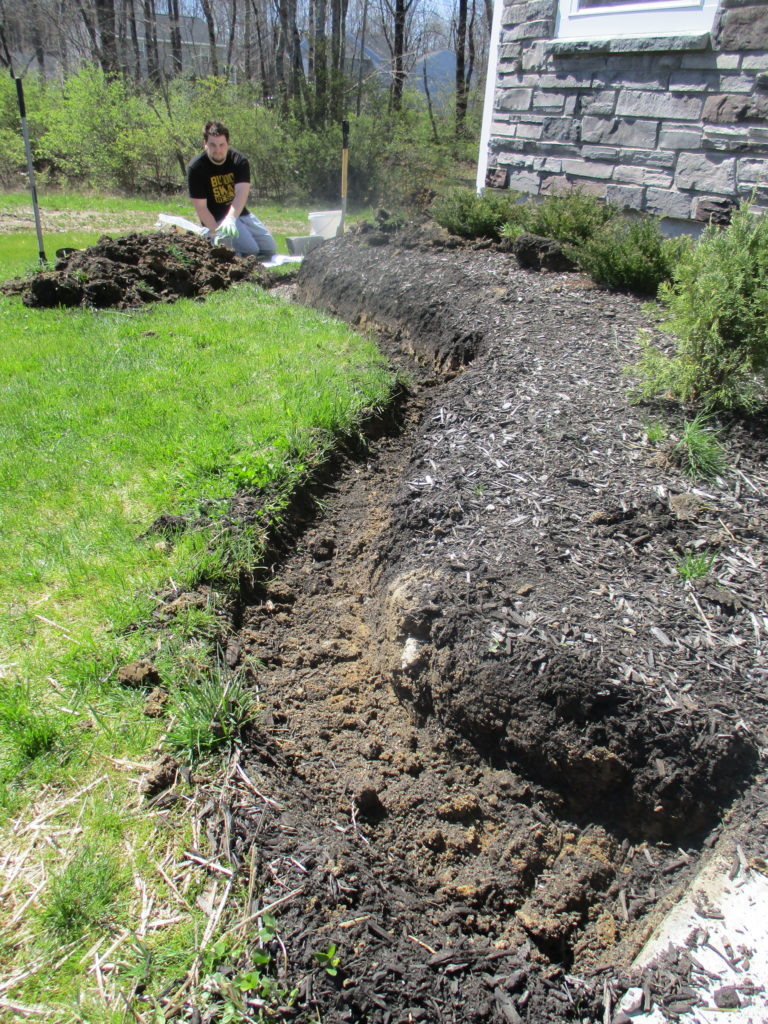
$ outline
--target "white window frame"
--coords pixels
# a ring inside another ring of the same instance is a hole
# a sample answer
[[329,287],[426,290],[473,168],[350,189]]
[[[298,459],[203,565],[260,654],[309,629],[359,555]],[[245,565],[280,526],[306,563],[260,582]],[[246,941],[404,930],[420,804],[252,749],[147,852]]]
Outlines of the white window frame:
[[651,2],[640,0],[636,3],[579,9],[579,0],[559,0],[555,39],[588,40],[622,38],[637,38],[673,35],[692,35],[710,31],[720,0],[666,0]]

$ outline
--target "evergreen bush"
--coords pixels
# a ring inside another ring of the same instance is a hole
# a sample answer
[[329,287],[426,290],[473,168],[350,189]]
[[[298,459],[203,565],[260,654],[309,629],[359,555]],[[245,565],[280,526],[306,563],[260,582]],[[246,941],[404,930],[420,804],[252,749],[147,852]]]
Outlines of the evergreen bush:
[[504,225],[516,221],[520,214],[518,206],[520,194],[512,191],[501,193],[485,191],[479,194],[468,188],[454,188],[436,197],[431,207],[431,214],[434,220],[453,234],[466,238],[489,238],[499,241]]
[[554,239],[563,243],[578,245],[582,244],[597,234],[606,225],[618,217],[619,211],[617,207],[576,189],[570,192],[548,196],[539,202],[530,202],[524,206],[524,215],[521,221],[526,231]]
[[674,270],[673,280],[660,286],[661,324],[673,335],[676,351],[669,356],[644,339],[641,360],[631,370],[639,379],[637,393],[640,398],[668,394],[706,409],[754,409],[768,400],[768,218],[751,214],[746,202],[735,211],[728,227],[708,226],[696,246],[688,248]]
[[649,217],[634,218],[618,217],[607,222],[603,228],[584,240],[580,245],[574,245],[571,253],[577,264],[599,284],[618,291],[625,291],[648,296],[656,296],[660,285],[670,280],[675,268],[690,246],[689,240],[685,238],[670,239],[663,236],[657,220]]

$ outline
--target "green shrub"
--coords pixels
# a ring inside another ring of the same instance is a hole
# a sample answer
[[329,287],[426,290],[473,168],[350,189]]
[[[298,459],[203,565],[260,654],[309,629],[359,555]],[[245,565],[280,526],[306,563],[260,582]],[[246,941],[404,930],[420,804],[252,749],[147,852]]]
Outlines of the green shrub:
[[539,202],[531,202],[524,207],[525,213],[524,223],[526,231],[554,239],[561,242],[579,245],[596,235],[606,225],[618,217],[619,212],[618,207],[576,190],[566,193],[548,196]]
[[768,218],[752,215],[747,204],[741,205],[726,228],[709,225],[698,242],[677,265],[672,282],[661,287],[659,297],[663,307],[662,322],[676,340],[676,354],[666,357],[646,344],[641,361],[635,369],[641,381],[641,392],[646,395],[669,392],[681,400],[696,402],[705,409],[724,408],[753,409],[765,403],[768,392]]
[[514,210],[520,199],[519,193],[509,191],[502,194],[487,191],[479,194],[468,188],[455,188],[435,198],[431,208],[431,214],[434,220],[453,234],[468,238],[489,238],[500,240],[502,227],[507,223],[514,222],[519,214]]
[[676,266],[688,250],[690,244],[687,238],[668,239],[663,236],[657,220],[647,217],[636,219],[621,217],[612,220],[580,245],[574,246],[572,254],[578,265],[598,283],[614,290],[630,292],[641,295],[656,296],[661,284],[670,280]]
[[174,151],[146,97],[131,93],[124,79],[106,76],[100,68],[87,66],[67,80],[63,92],[54,85],[46,87],[44,117],[45,128],[37,148],[37,154],[50,162],[52,171],[72,183],[139,193],[145,187],[149,178],[161,175],[165,179],[179,174],[173,169]]

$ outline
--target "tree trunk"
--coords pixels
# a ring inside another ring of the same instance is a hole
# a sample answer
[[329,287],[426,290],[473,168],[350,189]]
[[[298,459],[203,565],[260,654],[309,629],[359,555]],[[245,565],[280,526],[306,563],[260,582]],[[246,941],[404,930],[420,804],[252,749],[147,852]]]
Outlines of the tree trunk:
[[331,94],[331,108],[333,119],[340,120],[344,113],[343,107],[345,50],[346,23],[348,0],[332,0],[332,35],[331,58],[332,79]]
[[310,73],[314,88],[314,102],[313,121],[315,125],[321,125],[325,123],[328,107],[328,59],[326,29],[327,7],[327,0],[314,0],[312,7],[312,28],[311,64]]
[[393,78],[391,92],[391,109],[398,112],[402,109],[402,99],[406,75],[404,66],[406,17],[407,9],[405,0],[395,0],[393,46]]
[[78,7],[91,44],[92,58],[94,62],[102,66],[101,55],[99,41],[95,25],[91,19],[89,13],[82,2],[78,2]]
[[237,0],[231,0],[231,9],[230,28],[227,47],[226,62],[226,67],[231,78],[231,71],[233,64],[233,54],[237,21],[238,9]]
[[364,74],[365,58],[365,49],[368,7],[368,0],[363,0],[363,9],[361,33],[360,53],[358,75],[356,106],[356,114],[359,116],[361,112],[362,102],[362,91]]
[[180,76],[183,71],[183,59],[181,37],[179,0],[168,0],[169,22],[171,48],[172,74],[173,77]]
[[465,70],[465,60],[467,25],[468,7],[468,0],[458,0],[458,10],[455,52],[456,63],[455,76],[455,133],[457,137],[463,136],[465,129],[467,102]]
[[[266,27],[263,27],[261,14],[258,4],[258,0],[251,0],[251,4],[259,58],[259,73],[262,89],[262,94],[265,99],[272,98],[275,88],[274,74],[272,74],[273,64],[267,62],[267,36]],[[271,48],[272,53],[277,54],[277,40]]]
[[[137,81],[141,79],[141,73],[140,49],[136,19],[135,0],[125,0],[127,24],[127,29],[130,40],[132,59],[132,70],[128,73]],[[126,65],[129,63],[126,56]]]
[[149,81],[156,84],[161,80],[157,40],[157,31],[155,5],[154,0],[142,0],[142,4],[144,19],[144,35],[147,75]]
[[210,0],[200,0],[207,26],[208,33],[210,54],[209,58],[210,66],[210,72],[214,77],[218,77],[219,73],[218,58],[216,46],[216,41],[215,24]]
[[95,9],[100,41],[100,62],[105,75],[116,75],[118,71],[116,36],[116,24],[114,0],[94,0]]
[[11,77],[15,77],[12,55],[6,32],[6,20],[4,4],[0,1],[0,63],[10,71]]
[[244,16],[244,72],[246,80],[250,82],[253,77],[253,66],[251,50],[252,44],[252,23],[251,6],[247,1],[245,5]]
[[281,98],[281,104],[287,113],[291,93],[289,67],[286,61],[288,50],[290,16],[288,0],[276,0],[278,23],[278,32],[275,53],[276,85]]

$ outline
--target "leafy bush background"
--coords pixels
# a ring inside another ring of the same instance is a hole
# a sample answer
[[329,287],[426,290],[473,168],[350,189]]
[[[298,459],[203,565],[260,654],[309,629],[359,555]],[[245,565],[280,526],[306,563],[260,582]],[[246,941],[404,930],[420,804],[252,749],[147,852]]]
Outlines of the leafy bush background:
[[[202,126],[212,116],[229,125],[233,146],[250,157],[255,195],[282,200],[293,197],[338,198],[340,178],[341,126],[336,123],[317,128],[308,127],[296,116],[263,102],[258,87],[248,82],[236,84],[212,77],[193,81],[178,79],[155,91],[136,92],[124,79],[107,77],[97,66],[85,66],[62,84],[25,77],[24,87],[31,144],[38,174],[45,182],[134,194],[156,195],[183,189],[185,164],[201,149]],[[437,176],[452,173],[457,164],[475,161],[478,124],[473,124],[468,138],[455,139],[452,107],[448,104],[430,116],[423,99],[418,93],[407,93],[401,113],[387,113],[386,93],[370,94],[368,108],[359,115],[350,115],[349,194],[365,202],[400,200],[416,189],[433,185]],[[14,80],[0,77],[0,183],[5,187],[23,186],[24,155]]]

